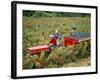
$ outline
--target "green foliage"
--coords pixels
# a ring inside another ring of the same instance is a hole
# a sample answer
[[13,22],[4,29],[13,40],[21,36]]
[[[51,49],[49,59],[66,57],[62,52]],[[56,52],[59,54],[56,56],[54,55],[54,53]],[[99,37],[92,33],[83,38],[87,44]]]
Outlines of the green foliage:
[[23,13],[24,17],[25,16],[31,17],[29,16],[34,17],[86,17],[84,16],[90,17],[90,14],[84,13],[78,13],[64,12],[56,12],[42,11],[36,11],[24,10]]
[[[79,44],[73,46],[65,47],[53,48],[53,50],[52,51],[48,53],[44,52],[40,52],[42,53],[38,55],[29,55],[29,51],[28,53],[27,48],[38,45],[47,44],[49,43],[50,39],[49,40],[49,35],[54,33],[56,29],[65,36],[67,36],[69,35],[71,31],[71,27],[74,22],[77,25],[78,29],[77,31],[82,32],[90,32],[90,17],[36,17],[38,18],[28,17],[24,16],[23,19],[23,69],[27,69],[44,68],[48,68],[65,67],[71,67],[75,65],[76,66],[80,66],[84,65],[80,63],[83,63],[78,61],[85,61],[85,67],[86,65],[87,67],[89,63],[90,65],[90,58],[87,57],[90,57],[90,45],[91,45],[90,41],[86,42],[86,41]],[[50,12],[47,12],[48,13],[48,16]],[[87,61],[88,63],[87,65],[86,63]],[[85,59],[87,60],[82,60]],[[52,14],[54,14],[53,12]],[[35,15],[35,12],[34,13]]]

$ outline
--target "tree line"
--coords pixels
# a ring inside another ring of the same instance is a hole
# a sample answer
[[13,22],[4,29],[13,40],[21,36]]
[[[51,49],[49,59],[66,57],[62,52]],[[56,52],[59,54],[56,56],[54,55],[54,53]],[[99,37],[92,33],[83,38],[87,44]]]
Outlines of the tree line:
[[66,12],[58,12],[44,11],[35,11],[27,10],[23,10],[23,16],[32,17],[87,17],[85,16],[89,17],[92,16],[88,13],[80,13]]

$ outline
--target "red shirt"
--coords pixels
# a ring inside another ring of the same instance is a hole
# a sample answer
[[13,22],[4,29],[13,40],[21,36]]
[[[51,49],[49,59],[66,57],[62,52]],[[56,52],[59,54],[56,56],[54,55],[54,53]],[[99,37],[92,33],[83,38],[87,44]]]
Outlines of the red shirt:
[[50,42],[50,44],[55,45],[57,45],[57,39],[56,38],[52,38]]

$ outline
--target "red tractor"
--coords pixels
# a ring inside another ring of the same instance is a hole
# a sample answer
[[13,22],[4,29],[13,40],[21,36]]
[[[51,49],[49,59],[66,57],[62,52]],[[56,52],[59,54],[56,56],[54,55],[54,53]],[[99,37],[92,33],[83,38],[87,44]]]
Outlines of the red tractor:
[[50,34],[50,39],[49,43],[45,45],[41,45],[28,48],[28,50],[30,53],[31,54],[40,54],[42,51],[47,52],[52,51],[52,48],[50,47],[58,47],[59,49],[60,46],[64,46],[65,47],[77,44],[81,42],[81,41],[85,41],[90,39],[90,33],[82,32],[73,32],[68,36],[64,36],[61,34],[59,34],[56,30],[55,34],[51,35]]

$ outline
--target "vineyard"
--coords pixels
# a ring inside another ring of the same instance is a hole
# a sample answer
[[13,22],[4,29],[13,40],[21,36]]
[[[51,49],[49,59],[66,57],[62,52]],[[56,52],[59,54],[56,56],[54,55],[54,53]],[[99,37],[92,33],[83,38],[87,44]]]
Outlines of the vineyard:
[[73,24],[77,25],[77,31],[80,32],[90,32],[91,28],[90,21],[90,17],[87,16],[83,17],[31,17],[23,16],[23,69],[29,69],[46,68],[51,68],[68,67],[74,67],[85,66],[89,66],[91,65],[90,48],[91,45],[90,41],[85,41],[80,43],[76,45],[65,47],[54,48],[53,51],[49,52],[44,52],[42,51],[39,55],[33,54],[35,55],[30,55],[28,51],[27,50],[28,47],[30,47],[38,45],[48,44],[49,40],[50,42],[49,35],[54,33],[56,29],[57,29],[59,33],[64,34],[62,35],[67,36],[69,35],[71,31],[71,27]]

